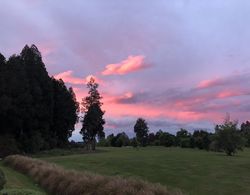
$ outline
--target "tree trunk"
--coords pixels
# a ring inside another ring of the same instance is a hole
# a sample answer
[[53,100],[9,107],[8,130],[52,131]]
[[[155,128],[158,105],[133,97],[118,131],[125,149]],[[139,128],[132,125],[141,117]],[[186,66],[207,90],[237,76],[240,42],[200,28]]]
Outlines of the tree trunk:
[[87,141],[85,145],[87,151],[91,150],[90,149],[90,141]]
[[91,146],[93,151],[95,151],[96,147],[96,141],[94,137],[92,140],[92,145]]

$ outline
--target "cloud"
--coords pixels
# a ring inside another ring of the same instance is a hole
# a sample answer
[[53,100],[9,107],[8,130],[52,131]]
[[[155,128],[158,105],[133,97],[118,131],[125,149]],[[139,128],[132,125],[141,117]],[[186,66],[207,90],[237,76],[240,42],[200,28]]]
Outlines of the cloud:
[[63,72],[53,76],[55,77],[53,78],[60,79],[61,79],[66,83],[72,84],[79,85],[85,84],[90,81],[90,78],[94,78],[97,83],[99,84],[103,84],[104,82],[104,81],[100,79],[93,75],[89,75],[84,78],[77,77],[73,76],[73,72],[72,70],[68,70],[68,71]]
[[74,77],[73,75],[73,71],[69,70],[58,74],[54,76],[57,79],[62,79],[65,83],[76,84],[85,84],[85,80],[84,78]]
[[108,64],[105,69],[102,73],[104,75],[122,75],[127,74],[129,73],[138,71],[144,69],[148,67],[149,66],[144,63],[144,59],[145,57],[141,55],[137,55],[139,56],[128,56],[128,58],[127,59],[120,62],[116,64]]
[[212,79],[208,80],[204,80],[198,83],[197,87],[195,88],[201,89],[217,87],[232,85],[236,85],[239,86],[246,83],[250,83],[250,72],[243,73],[237,72],[239,73],[234,74],[224,77],[219,77]]
[[[127,92],[121,95],[114,95],[108,103],[112,105],[118,115],[127,113],[128,115],[135,116],[140,116],[138,115],[155,118],[163,116],[168,118],[177,119],[181,121],[190,121],[204,120],[217,121],[221,119],[226,112],[235,113],[236,117],[246,118],[246,113],[244,114],[241,104],[247,104],[250,93],[249,85],[250,81],[250,77],[247,77],[248,73],[240,73],[236,75],[234,74],[216,79],[213,85],[207,85],[201,88],[195,87],[187,89],[185,88],[171,88],[160,91],[154,91],[154,94],[150,90],[142,92],[133,91]],[[123,112],[118,111],[119,109]]]
[[199,89],[206,88],[216,86],[220,84],[223,84],[220,79],[215,79],[211,80],[204,80],[200,82],[197,86],[197,88],[201,88]]

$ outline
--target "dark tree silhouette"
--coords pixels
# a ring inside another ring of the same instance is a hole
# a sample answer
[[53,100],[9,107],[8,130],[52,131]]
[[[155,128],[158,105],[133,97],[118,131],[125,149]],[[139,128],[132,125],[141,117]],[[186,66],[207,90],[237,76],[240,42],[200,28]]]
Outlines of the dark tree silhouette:
[[191,146],[190,141],[191,143],[191,137],[190,133],[186,130],[184,129],[180,129],[176,134],[176,145],[184,148],[189,147]]
[[81,133],[83,137],[83,141],[84,141],[86,145],[86,149],[89,150],[91,145],[91,150],[95,150],[96,142],[96,137],[97,135],[99,139],[105,137],[103,125],[105,124],[105,120],[103,118],[104,112],[101,108],[102,105],[101,100],[102,98],[98,90],[99,85],[95,82],[94,78],[91,78],[89,82],[87,83],[87,87],[89,90],[88,94],[90,95],[86,97],[82,100],[82,110],[85,114],[82,121],[82,128],[80,132]]
[[245,143],[240,134],[240,132],[238,128],[237,127],[238,123],[235,121],[230,121],[229,117],[228,119],[225,120],[224,124],[220,125],[216,125],[215,132],[215,143],[218,150],[220,150],[224,151],[227,155],[231,156],[239,150],[242,150]]
[[196,130],[195,132],[194,130],[192,137],[193,143],[193,147],[196,147],[200,149],[204,149],[209,150],[209,148],[211,141],[209,133],[203,130]]
[[69,141],[67,140],[74,128],[74,125],[77,120],[78,106],[72,89],[67,89],[62,81],[58,81],[48,75],[40,53],[35,44],[30,47],[26,45],[23,49],[20,55],[13,55],[6,61],[3,55],[0,54],[0,131],[1,143],[11,143],[9,144],[1,144],[0,153],[0,157],[9,153],[26,152],[34,152],[45,149],[48,149],[66,144]]
[[74,127],[75,124],[78,120],[79,103],[76,100],[76,98],[74,92],[72,88],[67,89],[67,88],[64,83],[63,80],[57,80],[53,78],[52,77],[52,81],[54,90],[54,98],[55,102],[54,106],[54,110],[53,127],[52,125],[53,133],[53,138],[58,138],[53,140],[57,141],[58,142],[53,144],[59,147],[63,147],[67,146],[68,142],[68,138],[71,137]]
[[135,125],[134,126],[134,131],[136,135],[136,137],[141,146],[146,146],[148,141],[148,135],[149,129],[147,124],[145,120],[141,118],[138,118]]
[[250,147],[250,123],[249,121],[245,121],[247,122],[241,124],[241,128],[240,132],[241,130],[241,134],[246,140],[246,146],[249,147]]

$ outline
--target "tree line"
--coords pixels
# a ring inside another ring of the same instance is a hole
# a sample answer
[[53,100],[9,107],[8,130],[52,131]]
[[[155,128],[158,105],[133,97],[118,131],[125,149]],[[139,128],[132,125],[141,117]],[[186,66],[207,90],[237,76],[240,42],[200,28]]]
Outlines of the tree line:
[[0,157],[10,153],[27,152],[33,152],[59,147],[63,147],[68,144],[68,139],[71,135],[75,124],[78,120],[79,105],[74,92],[72,88],[67,88],[62,79],[58,80],[49,76],[42,60],[41,54],[35,45],[28,46],[26,45],[19,55],[12,55],[8,60],[0,53],[0,149]]
[[[69,137],[71,137],[75,125],[79,120],[80,105],[77,101],[72,87],[67,88],[63,81],[49,76],[42,59],[41,54],[35,45],[27,46],[27,44],[19,55],[12,55],[8,60],[0,53],[0,157],[14,153],[30,153],[59,147],[60,148],[69,146]],[[168,147],[173,146],[177,146],[185,148],[195,148],[218,151],[225,151],[229,156],[233,154],[244,146],[250,147],[250,122],[242,123],[240,129],[237,122],[227,119],[222,125],[216,125],[214,133],[210,133],[204,130],[196,130],[191,134],[186,129],[181,129],[174,135],[160,130],[155,133],[149,132],[148,125],[144,118],[139,118],[134,125],[134,133],[137,136],[131,139],[123,132],[116,135],[112,134],[105,138],[104,127],[105,122],[104,117],[105,111],[102,110],[102,97],[98,90],[98,83],[92,78],[87,82],[88,95],[82,99],[81,106],[81,111],[84,115],[81,118],[82,127],[80,133],[82,136],[85,148],[95,150],[97,141],[95,140],[99,140],[98,144],[102,146],[112,146],[116,147],[127,146],[164,146]],[[71,145],[75,145],[71,141]]]
[[241,124],[239,129],[237,121],[232,121],[227,117],[223,124],[215,126],[215,133],[208,132],[205,130],[195,130],[191,133],[184,129],[177,131],[175,135],[171,134],[171,133],[160,130],[155,133],[149,131],[148,125],[145,119],[139,118],[136,122],[134,126],[134,132],[136,136],[133,138],[129,138],[125,132],[119,133],[117,135],[111,134],[105,138],[101,139],[98,144],[100,146],[110,146],[114,147],[131,146],[135,147],[142,146],[140,147],[151,146],[179,147],[184,148],[196,148],[205,150],[209,151],[209,150],[221,152],[224,152],[228,155],[232,155],[238,151],[236,150],[242,150],[244,146],[250,147],[250,121],[245,121],[247,122]]

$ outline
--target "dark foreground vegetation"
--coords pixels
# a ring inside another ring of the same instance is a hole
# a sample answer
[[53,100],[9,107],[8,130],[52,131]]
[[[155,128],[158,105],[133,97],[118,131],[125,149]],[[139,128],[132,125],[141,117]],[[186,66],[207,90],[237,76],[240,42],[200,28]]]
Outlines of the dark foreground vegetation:
[[79,107],[72,88],[67,88],[62,80],[57,80],[49,76],[47,72],[40,53],[34,44],[31,47],[27,46],[24,47],[20,55],[13,55],[7,60],[0,53],[0,157],[11,153],[28,152],[36,152],[40,150],[49,149],[56,147],[64,147],[68,142],[68,138],[71,136],[74,126],[78,119],[78,113]]
[[13,155],[5,158],[4,163],[21,172],[31,177],[49,193],[54,194],[63,194],[74,195],[78,194],[113,195],[119,194],[123,195],[127,194],[150,195],[161,195],[182,194],[179,192],[171,192],[166,189],[167,188],[158,184],[153,184],[140,180],[129,179],[125,179],[120,177],[113,177],[105,176],[84,172],[84,173],[66,170],[60,167],[53,164],[48,163],[44,161],[34,159],[18,155]]
[[5,176],[2,170],[0,168],[0,190],[2,190],[6,182]]

